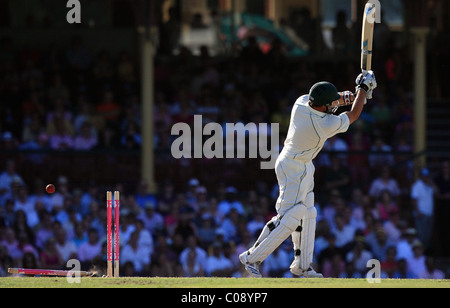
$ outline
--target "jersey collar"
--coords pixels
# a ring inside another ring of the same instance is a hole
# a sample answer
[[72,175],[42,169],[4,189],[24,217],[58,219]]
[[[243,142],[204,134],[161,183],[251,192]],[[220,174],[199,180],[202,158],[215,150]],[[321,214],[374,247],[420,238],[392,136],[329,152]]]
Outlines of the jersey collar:
[[326,113],[319,111],[313,108],[309,105],[309,101],[307,104],[307,108],[313,113],[323,118],[324,117],[327,115]]

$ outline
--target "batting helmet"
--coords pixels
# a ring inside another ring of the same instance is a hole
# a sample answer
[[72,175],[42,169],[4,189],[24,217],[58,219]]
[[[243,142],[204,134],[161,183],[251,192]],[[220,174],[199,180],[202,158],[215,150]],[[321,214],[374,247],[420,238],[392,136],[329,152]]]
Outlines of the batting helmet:
[[333,101],[340,99],[340,96],[335,86],[328,82],[319,82],[314,85],[311,89],[309,95],[309,99],[313,106],[319,107],[324,106],[330,106]]

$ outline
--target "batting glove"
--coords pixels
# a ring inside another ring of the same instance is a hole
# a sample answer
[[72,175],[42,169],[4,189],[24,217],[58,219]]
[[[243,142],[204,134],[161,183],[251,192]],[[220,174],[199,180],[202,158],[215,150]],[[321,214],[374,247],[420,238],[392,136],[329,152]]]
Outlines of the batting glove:
[[377,89],[377,84],[375,75],[373,71],[368,71],[366,72],[361,74],[357,77],[356,82],[357,86],[356,87],[356,91],[363,90],[365,91],[367,95],[366,94],[367,99],[372,99],[373,97],[373,90]]

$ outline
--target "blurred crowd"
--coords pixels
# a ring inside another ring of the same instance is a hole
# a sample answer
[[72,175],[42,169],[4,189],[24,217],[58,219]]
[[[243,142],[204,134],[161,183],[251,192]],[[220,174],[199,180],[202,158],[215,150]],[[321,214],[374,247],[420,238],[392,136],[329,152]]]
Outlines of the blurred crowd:
[[[2,38],[0,42],[0,148],[7,157],[0,166],[0,276],[5,276],[8,267],[64,268],[68,259],[79,259],[85,269],[94,267],[103,272],[106,264],[106,213],[104,184],[86,179],[87,185],[71,182],[70,166],[58,179],[56,192],[50,196],[44,190],[46,183],[21,169],[12,153],[19,150],[88,151],[93,149],[138,150],[142,144],[140,107],[139,70],[136,60],[126,50],[115,56],[105,50],[94,55],[77,35],[69,46],[50,46],[44,51],[28,46],[17,46],[12,38]],[[423,167],[416,179],[411,158],[413,116],[407,59],[401,58],[394,37],[386,32],[385,47],[376,58],[375,68],[379,85],[373,101],[368,103],[361,118],[348,133],[330,139],[316,161],[316,206],[319,212],[316,240],[315,265],[327,277],[365,277],[367,260],[379,259],[384,277],[403,278],[443,278],[447,273],[439,269],[435,256],[448,256],[448,227],[438,218],[447,216],[450,191],[450,163],[444,162],[438,173]],[[113,190],[121,191],[120,254],[122,276],[243,276],[238,255],[252,245],[264,225],[274,214],[274,205],[278,192],[275,177],[262,188],[242,189],[230,181],[209,181],[212,177],[220,179],[228,171],[224,169],[201,177],[195,176],[180,184],[175,178],[157,178],[158,194],[146,193],[148,183],[138,182],[134,189],[124,188],[119,180]],[[360,68],[356,61],[327,59],[307,61],[285,57],[282,44],[274,43],[269,51],[262,52],[255,39],[249,38],[233,57],[211,57],[206,47],[201,48],[201,56],[193,56],[189,49],[182,46],[176,55],[155,57],[155,146],[158,162],[161,156],[175,165],[170,155],[172,125],[181,122],[193,124],[194,114],[202,114],[204,123],[280,123],[281,143],[287,131],[292,103],[318,80],[328,80],[343,90],[352,90]],[[287,242],[263,263],[262,272],[268,277],[287,277],[293,254],[291,243]],[[33,162],[45,169],[36,151]],[[365,151],[370,154],[353,154],[346,151]]]

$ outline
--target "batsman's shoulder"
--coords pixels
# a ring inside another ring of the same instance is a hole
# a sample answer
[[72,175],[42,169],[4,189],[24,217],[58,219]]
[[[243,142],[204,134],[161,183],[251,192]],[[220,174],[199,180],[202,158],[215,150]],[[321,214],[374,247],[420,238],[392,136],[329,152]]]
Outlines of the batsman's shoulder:
[[330,127],[338,133],[342,133],[347,131],[349,129],[350,125],[350,120],[346,113],[343,113],[338,115],[334,115],[330,114],[328,118],[328,120]]
[[307,106],[309,102],[309,95],[303,95],[299,97],[295,103],[296,104],[303,105]]

